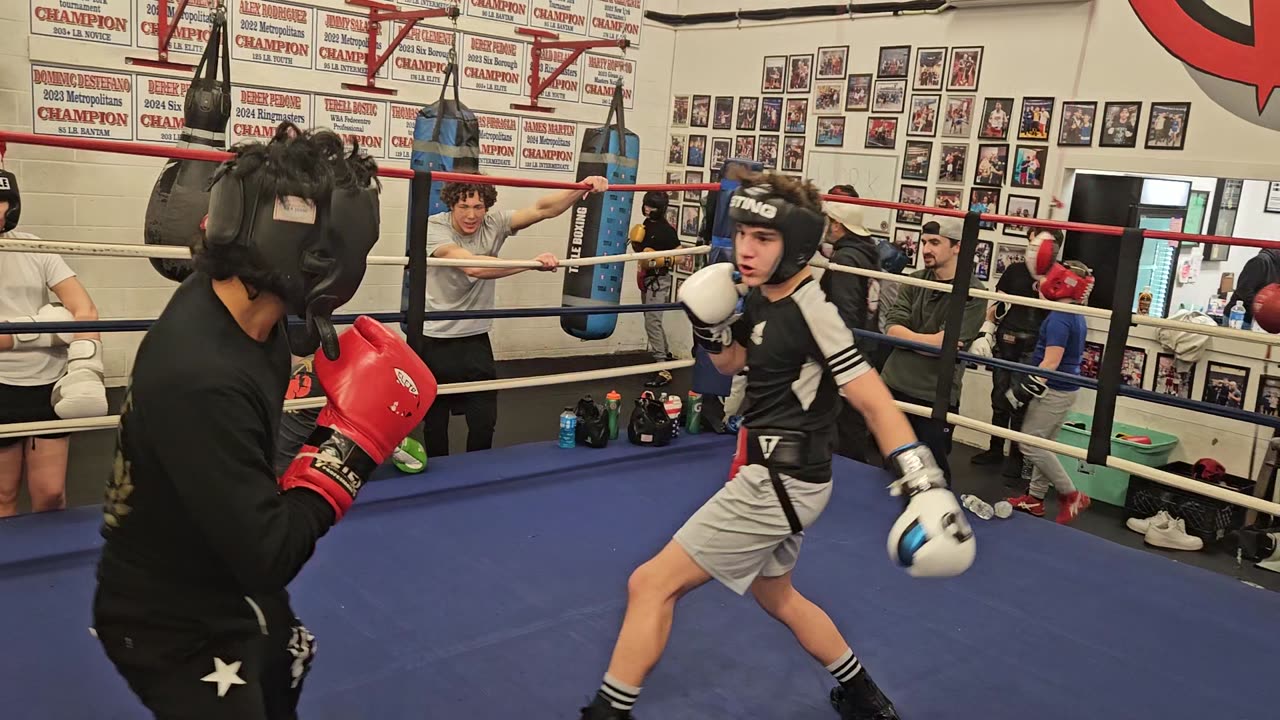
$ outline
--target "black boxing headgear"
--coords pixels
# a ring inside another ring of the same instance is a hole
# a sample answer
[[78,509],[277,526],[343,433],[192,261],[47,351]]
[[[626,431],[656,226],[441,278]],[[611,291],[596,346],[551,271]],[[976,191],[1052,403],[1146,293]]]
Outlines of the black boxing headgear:
[[[379,236],[379,196],[371,161],[357,157],[358,148],[344,158],[341,138],[326,131],[294,140],[283,127],[269,144],[249,143],[236,146],[236,157],[221,164],[212,181],[205,239],[208,246],[241,245],[248,250],[249,261],[266,272],[254,281],[254,288],[274,293],[284,301],[289,314],[306,319],[303,327],[290,328],[289,339],[293,354],[306,357],[321,347],[330,360],[338,359],[337,334],[330,319],[333,311],[353,298],[365,274],[368,256]],[[369,164],[368,173],[353,172],[352,164]]]
[[645,206],[653,208],[660,213],[664,213],[669,205],[669,197],[667,193],[662,191],[650,191],[645,193],[642,200],[642,207]]
[[21,210],[20,194],[16,175],[6,170],[0,170],[0,201],[7,201],[9,205],[3,216],[3,224],[0,232],[9,232],[18,226]]
[[783,247],[782,252],[767,284],[778,284],[784,282],[805,268],[818,249],[825,233],[826,219],[822,213],[809,210],[776,193],[774,186],[766,181],[739,188],[729,200],[729,217],[739,225],[768,227],[776,230],[782,235]]

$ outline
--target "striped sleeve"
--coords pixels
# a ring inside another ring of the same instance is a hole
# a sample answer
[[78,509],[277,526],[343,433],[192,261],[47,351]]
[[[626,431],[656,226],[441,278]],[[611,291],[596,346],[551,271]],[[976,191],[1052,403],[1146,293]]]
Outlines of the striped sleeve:
[[807,283],[796,291],[792,296],[836,384],[842,386],[866,372],[870,367],[856,347],[853,334],[841,317],[835,305],[829,301],[816,283]]

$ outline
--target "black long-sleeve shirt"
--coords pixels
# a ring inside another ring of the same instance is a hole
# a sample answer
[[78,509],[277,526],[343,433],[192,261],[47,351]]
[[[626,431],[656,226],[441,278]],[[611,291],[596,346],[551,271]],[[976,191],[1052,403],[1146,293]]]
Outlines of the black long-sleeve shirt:
[[[853,274],[826,270],[819,284],[829,300],[835,305],[846,325],[852,329],[878,331],[876,320],[879,301],[880,281]],[[880,270],[878,249],[873,238],[847,233],[836,241],[830,260],[834,264],[869,270]],[[876,341],[856,336],[856,345],[866,354],[877,345]]]
[[1244,322],[1247,327],[1252,324],[1254,299],[1260,290],[1270,283],[1280,281],[1280,251],[1263,249],[1245,263],[1235,284],[1235,289],[1228,301],[1223,314],[1224,319],[1229,318],[1231,310],[1239,300],[1244,306]]
[[143,614],[148,606],[164,608],[165,615],[216,614],[224,607],[252,622],[244,597],[278,597],[313,553],[316,542],[332,525],[335,513],[321,496],[306,489],[280,493],[271,463],[289,377],[290,352],[282,324],[262,344],[246,335],[214,293],[209,276],[195,272],[178,290],[139,346],[118,432],[114,467],[106,489],[102,534],[106,541],[97,573],[102,590],[138,599]]

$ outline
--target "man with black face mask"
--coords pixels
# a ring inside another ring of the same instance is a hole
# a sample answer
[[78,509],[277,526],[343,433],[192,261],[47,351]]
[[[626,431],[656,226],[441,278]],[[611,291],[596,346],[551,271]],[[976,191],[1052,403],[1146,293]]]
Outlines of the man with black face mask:
[[[642,198],[642,208],[645,220],[631,229],[630,238],[633,251],[639,253],[675,250],[681,246],[675,229],[666,219],[668,197],[665,192],[649,191]],[[674,257],[662,257],[649,260],[642,259],[637,262],[637,280],[641,290],[643,305],[671,303],[672,273],[674,266]],[[645,326],[649,351],[655,363],[672,359],[668,349],[662,312],[645,312]],[[673,380],[670,371],[660,370],[645,383],[646,387],[664,387]]]

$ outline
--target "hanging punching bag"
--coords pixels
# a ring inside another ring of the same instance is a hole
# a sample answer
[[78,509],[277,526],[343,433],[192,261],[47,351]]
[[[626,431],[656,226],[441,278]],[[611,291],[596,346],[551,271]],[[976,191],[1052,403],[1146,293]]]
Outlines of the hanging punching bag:
[[[208,184],[220,162],[172,159],[166,163],[153,188],[145,215],[144,238],[145,244],[191,248],[210,205]],[[184,99],[184,125],[176,145],[180,148],[199,148],[225,150],[227,146],[225,130],[231,114],[230,56],[225,11],[220,9],[213,14],[211,35]],[[180,283],[192,272],[191,261],[153,258],[150,263],[164,278]],[[222,77],[218,78],[219,63]]]
[[[450,61],[445,70],[440,97],[436,102],[421,109],[415,123],[411,167],[415,171],[443,171],[474,174],[478,172],[480,130],[476,114],[459,100],[459,71],[451,53]],[[441,182],[432,181],[428,215],[433,215],[449,210],[440,198]],[[408,312],[409,274],[406,270],[402,287],[402,312]],[[409,256],[409,242],[425,242],[425,238],[413,238],[411,226],[406,236],[406,256]],[[452,77],[453,100],[445,98]],[[402,330],[409,330],[402,322]]]
[[[623,254],[626,250],[634,193],[609,191],[604,193],[592,193],[575,203],[572,209],[567,258],[589,258]],[[638,169],[639,137],[625,128],[622,88],[618,83],[605,125],[585,130],[577,176],[579,180],[592,176],[603,176],[612,184],[635,184]],[[562,307],[617,306],[620,299],[624,262],[566,268],[563,286]],[[561,328],[571,336],[584,340],[597,340],[609,337],[616,327],[617,313],[594,315],[566,315],[561,317]]]

